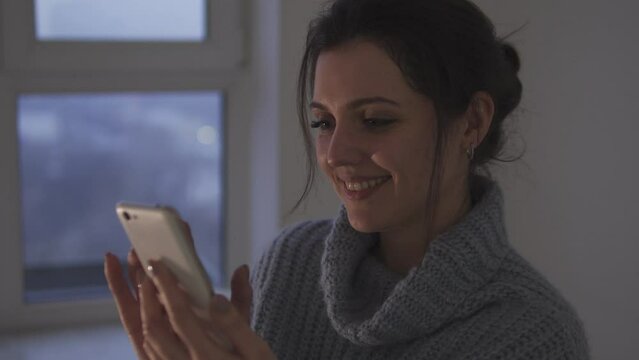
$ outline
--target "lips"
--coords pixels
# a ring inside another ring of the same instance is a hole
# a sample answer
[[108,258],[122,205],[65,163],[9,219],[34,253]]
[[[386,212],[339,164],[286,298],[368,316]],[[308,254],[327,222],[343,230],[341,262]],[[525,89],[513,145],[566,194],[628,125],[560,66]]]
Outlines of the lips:
[[377,186],[386,181],[390,177],[386,176],[367,180],[351,181],[344,181],[346,188],[350,191],[362,191],[367,189],[371,189]]
[[383,184],[390,180],[392,176],[380,176],[382,177],[364,178],[353,178],[346,180],[341,180],[343,192],[348,199],[353,200],[362,200],[370,196]]

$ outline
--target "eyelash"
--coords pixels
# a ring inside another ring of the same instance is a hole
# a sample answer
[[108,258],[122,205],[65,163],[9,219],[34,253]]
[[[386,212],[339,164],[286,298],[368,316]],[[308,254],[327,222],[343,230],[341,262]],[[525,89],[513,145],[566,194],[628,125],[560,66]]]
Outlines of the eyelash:
[[331,125],[325,120],[315,120],[310,122],[310,127],[314,129],[321,128],[322,130],[329,129],[327,128]]
[[[374,129],[381,128],[389,125],[396,121],[395,119],[385,118],[366,118],[362,120],[366,128]],[[328,120],[319,119],[321,120],[315,120],[310,122],[310,127],[314,129],[321,128],[319,129],[325,130],[329,129],[331,125]]]
[[396,121],[394,120],[396,119],[386,118],[366,118],[368,119],[364,119],[365,126],[371,128],[381,128],[389,125]]

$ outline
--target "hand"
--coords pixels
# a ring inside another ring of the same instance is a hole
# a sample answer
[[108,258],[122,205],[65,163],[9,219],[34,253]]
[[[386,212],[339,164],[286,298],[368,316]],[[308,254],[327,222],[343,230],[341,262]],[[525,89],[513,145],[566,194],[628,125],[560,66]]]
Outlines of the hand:
[[248,279],[248,267],[242,266],[233,273],[231,284],[232,296],[230,302],[220,295],[213,296],[209,312],[209,319],[205,320],[197,316],[192,309],[186,293],[179,287],[176,279],[165,265],[159,262],[151,263],[155,274],[152,280],[145,276],[135,253],[131,251],[128,257],[129,273],[132,283],[139,285],[134,294],[129,290],[116,257],[108,253],[105,259],[105,272],[109,286],[115,298],[121,320],[140,359],[261,359],[274,359],[275,357],[265,342],[250,329],[249,316],[252,294]]
[[[145,360],[149,359],[143,349],[144,339],[140,311],[139,300],[139,287],[135,287],[135,295],[132,294],[124,278],[119,260],[115,255],[109,253],[105,255],[105,276],[111,292],[115,300],[121,321],[127,333],[137,355],[140,360]],[[139,260],[134,250],[130,250],[127,258],[128,268],[128,273],[131,284],[142,284],[145,276]]]

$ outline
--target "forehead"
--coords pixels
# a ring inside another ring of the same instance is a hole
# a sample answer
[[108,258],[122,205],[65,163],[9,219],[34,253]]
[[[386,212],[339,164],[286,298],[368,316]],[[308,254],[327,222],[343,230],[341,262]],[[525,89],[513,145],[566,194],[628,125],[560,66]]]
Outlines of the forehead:
[[356,40],[322,52],[318,58],[315,71],[315,80],[313,92],[315,101],[326,103],[338,106],[355,98],[380,96],[395,100],[400,103],[416,95],[405,80],[399,68],[382,48],[369,41]]

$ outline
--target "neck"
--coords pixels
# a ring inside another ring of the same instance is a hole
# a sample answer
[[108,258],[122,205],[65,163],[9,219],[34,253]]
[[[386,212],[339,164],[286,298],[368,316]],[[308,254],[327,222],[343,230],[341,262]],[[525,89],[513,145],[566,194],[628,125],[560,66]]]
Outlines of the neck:
[[420,264],[427,250],[430,243],[435,237],[444,232],[459,221],[472,208],[471,195],[467,179],[463,185],[455,188],[462,190],[450,191],[443,191],[440,198],[446,201],[440,201],[436,204],[432,224],[428,224],[426,214],[403,225],[380,233],[380,241],[376,250],[376,255],[388,269],[398,274],[405,275],[413,268]]

